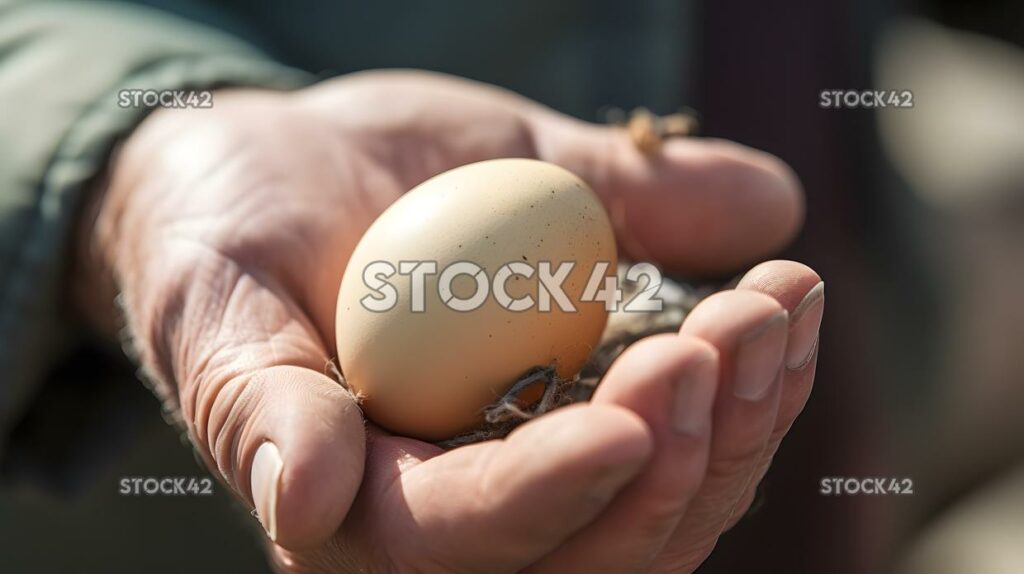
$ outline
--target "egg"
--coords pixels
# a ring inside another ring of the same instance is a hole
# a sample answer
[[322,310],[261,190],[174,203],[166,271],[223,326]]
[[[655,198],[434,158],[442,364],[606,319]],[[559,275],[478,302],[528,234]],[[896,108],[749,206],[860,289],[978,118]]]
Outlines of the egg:
[[501,398],[520,377],[537,366],[553,366],[561,378],[575,377],[599,342],[608,317],[603,301],[583,301],[589,282],[615,276],[617,257],[613,228],[597,196],[580,178],[557,165],[530,159],[499,159],[465,165],[433,177],[405,194],[378,217],[361,239],[348,262],[339,291],[336,325],[339,364],[347,385],[360,396],[367,417],[391,432],[425,440],[442,440],[472,430],[482,424],[484,408]]

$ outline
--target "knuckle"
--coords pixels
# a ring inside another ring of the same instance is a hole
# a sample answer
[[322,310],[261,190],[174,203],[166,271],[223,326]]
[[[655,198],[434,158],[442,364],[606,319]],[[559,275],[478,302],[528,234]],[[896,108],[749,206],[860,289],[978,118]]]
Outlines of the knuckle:
[[202,418],[192,420],[195,428],[205,428],[203,446],[208,452],[221,475],[231,484],[238,487],[235,480],[237,471],[240,467],[241,448],[259,402],[255,400],[258,376],[254,375],[230,375],[222,376],[216,374],[205,378],[206,384],[198,386],[200,409],[196,411]]
[[260,404],[257,398],[263,380],[259,371],[245,372],[222,364],[210,363],[214,366],[205,367],[187,386],[183,387],[179,396],[181,417],[188,430],[192,442],[209,465],[215,468],[226,481],[237,490],[236,475],[242,464],[244,445],[251,443],[245,439],[257,416]]

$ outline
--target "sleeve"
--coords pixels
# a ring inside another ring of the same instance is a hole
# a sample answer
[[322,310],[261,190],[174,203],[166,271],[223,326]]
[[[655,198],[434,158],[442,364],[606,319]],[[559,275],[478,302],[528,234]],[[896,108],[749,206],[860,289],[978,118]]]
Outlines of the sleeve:
[[65,272],[74,217],[84,187],[103,167],[114,144],[142,120],[147,109],[119,106],[121,90],[201,90],[224,86],[255,86],[279,89],[297,88],[313,81],[309,75],[271,61],[267,56],[227,34],[151,9],[115,3],[55,2],[19,2],[0,0],[0,460],[7,466],[5,455],[14,426],[27,416],[48,377],[81,346],[81,338],[62,309],[69,276]]

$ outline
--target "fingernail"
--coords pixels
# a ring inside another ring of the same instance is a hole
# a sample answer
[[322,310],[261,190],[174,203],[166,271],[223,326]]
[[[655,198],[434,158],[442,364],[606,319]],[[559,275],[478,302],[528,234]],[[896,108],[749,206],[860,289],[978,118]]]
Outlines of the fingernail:
[[685,372],[676,384],[672,416],[673,430],[678,433],[699,436],[704,434],[710,426],[712,406],[714,400],[718,370],[716,361],[710,356],[693,365]]
[[735,396],[748,400],[758,400],[764,396],[775,380],[781,367],[787,339],[788,314],[783,310],[750,331],[741,338],[736,358],[736,366],[733,390]]
[[613,497],[630,481],[636,476],[642,463],[629,463],[606,470],[604,475],[599,478],[591,485],[590,492],[592,497],[601,501],[608,501]]
[[265,442],[258,448],[253,461],[251,476],[251,490],[258,517],[271,540],[276,540],[277,529],[276,518],[278,491],[283,464],[278,448],[271,442]]
[[824,285],[823,280],[813,287],[796,307],[793,312],[786,356],[786,365],[789,370],[799,370],[808,364],[817,345],[824,304]]

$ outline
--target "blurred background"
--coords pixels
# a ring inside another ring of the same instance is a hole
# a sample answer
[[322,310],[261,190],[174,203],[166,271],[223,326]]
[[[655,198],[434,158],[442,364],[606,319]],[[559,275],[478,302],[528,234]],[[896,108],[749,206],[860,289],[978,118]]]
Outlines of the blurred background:
[[[829,288],[815,392],[764,482],[756,509],[722,540],[700,572],[874,573],[1024,573],[1024,179],[1024,3],[1009,0],[892,2],[803,0],[781,3],[736,0],[619,2],[608,0],[484,2],[268,2],[167,0],[146,2],[159,18],[171,14],[222,29],[257,46],[284,63],[325,77],[375,67],[415,67],[446,72],[504,86],[574,116],[599,122],[606,108],[644,107],[665,115],[688,105],[699,111],[702,135],[732,139],[777,154],[793,166],[806,188],[808,212],[805,230],[783,257],[804,261],[819,271]],[[0,570],[8,572],[182,572],[265,571],[256,522],[217,485],[214,496],[156,497],[119,495],[120,478],[139,476],[207,476],[177,432],[163,421],[159,406],[122,358],[92,349],[56,369],[36,401],[49,407],[31,411],[14,427],[0,467]],[[821,108],[822,90],[910,90],[913,108]],[[911,478],[912,495],[827,496],[819,491],[826,477]],[[94,405],[129,404],[133,415],[112,420]]]

